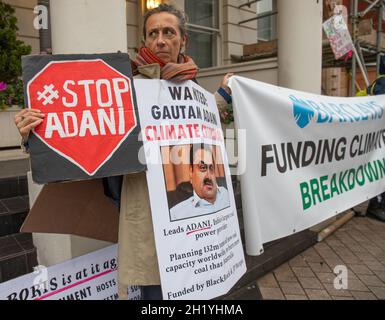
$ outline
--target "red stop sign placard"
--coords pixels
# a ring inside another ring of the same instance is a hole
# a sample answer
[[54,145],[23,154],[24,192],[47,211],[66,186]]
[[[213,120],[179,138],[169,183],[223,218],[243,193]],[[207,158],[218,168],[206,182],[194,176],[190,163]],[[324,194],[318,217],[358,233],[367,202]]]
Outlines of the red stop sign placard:
[[94,60],[53,61],[48,64],[27,83],[27,91],[29,108],[41,110],[45,115],[43,123],[34,129],[34,134],[49,147],[82,169],[89,175],[94,175],[97,171],[115,152],[137,124],[132,94],[132,86],[130,78],[124,75],[99,58]]

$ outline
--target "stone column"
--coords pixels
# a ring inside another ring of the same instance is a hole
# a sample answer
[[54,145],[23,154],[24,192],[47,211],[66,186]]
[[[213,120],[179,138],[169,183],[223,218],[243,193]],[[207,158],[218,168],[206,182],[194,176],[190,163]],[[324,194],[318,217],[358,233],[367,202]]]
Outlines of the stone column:
[[[126,0],[94,0],[90,1],[82,0],[50,0],[51,30],[52,44],[53,54],[105,53],[118,51],[127,52]],[[110,245],[110,243],[82,237],[70,235],[47,234],[35,233],[33,236],[33,240],[38,252],[38,263],[48,266],[59,263]],[[30,204],[32,205],[42,187],[33,183],[29,174],[29,184]]]
[[278,77],[279,85],[284,87],[319,94],[321,93],[322,61],[322,5],[323,1],[315,0],[278,0]]
[[50,0],[50,6],[53,54],[82,53],[98,53],[115,52],[119,51],[127,52],[126,10],[126,4],[125,0],[94,0],[90,1],[80,0]]

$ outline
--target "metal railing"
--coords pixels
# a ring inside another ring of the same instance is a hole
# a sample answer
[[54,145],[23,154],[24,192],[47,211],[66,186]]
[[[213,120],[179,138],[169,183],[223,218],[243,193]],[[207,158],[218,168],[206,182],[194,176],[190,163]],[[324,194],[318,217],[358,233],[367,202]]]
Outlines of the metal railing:
[[[365,79],[366,85],[369,86],[368,74],[362,51],[366,51],[371,48],[368,48],[358,40],[357,32],[359,20],[372,11],[376,11],[378,16],[378,22],[376,44],[376,49],[375,53],[377,56],[376,60],[376,64],[377,76],[379,75],[380,63],[381,57],[383,53],[381,49],[381,45],[382,21],[384,9],[384,0],[377,0],[371,1],[367,0],[350,0],[350,5],[351,11],[350,13],[352,29],[352,38],[356,53],[353,55],[351,63],[352,63],[351,68],[352,72],[351,91],[353,96],[355,91],[356,75],[357,70],[355,65],[358,63]],[[358,10],[360,1],[367,3],[368,5],[364,10],[360,11]]]

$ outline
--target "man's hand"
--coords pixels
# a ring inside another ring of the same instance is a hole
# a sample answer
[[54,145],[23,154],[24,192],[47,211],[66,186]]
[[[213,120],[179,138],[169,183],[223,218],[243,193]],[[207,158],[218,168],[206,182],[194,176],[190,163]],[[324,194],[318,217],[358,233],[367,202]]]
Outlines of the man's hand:
[[231,90],[229,86],[228,85],[228,84],[230,77],[234,75],[234,73],[227,73],[224,77],[222,81],[221,86],[230,96],[231,94]]
[[31,130],[36,127],[42,123],[45,116],[40,110],[34,109],[23,109],[15,115],[14,120],[15,124],[17,127],[21,136],[22,136],[23,140],[27,140],[28,137]]

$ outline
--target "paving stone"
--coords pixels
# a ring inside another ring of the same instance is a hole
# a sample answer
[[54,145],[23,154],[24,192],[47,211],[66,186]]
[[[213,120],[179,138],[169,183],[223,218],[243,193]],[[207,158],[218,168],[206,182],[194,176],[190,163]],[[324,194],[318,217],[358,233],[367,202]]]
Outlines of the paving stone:
[[368,237],[367,239],[361,232],[349,232],[349,234],[356,242],[360,243],[362,241],[368,241]]
[[323,289],[323,287],[320,281],[316,278],[303,278],[299,277],[298,279],[302,287],[302,288],[307,289]]
[[364,248],[364,247],[353,245],[355,246],[350,246],[349,249],[354,253],[368,253],[371,256],[370,253],[367,252],[369,251]]
[[[345,243],[349,244],[352,243],[356,243],[356,241],[349,235],[348,230],[347,228],[339,228],[335,234],[337,239],[341,241],[341,242],[345,244]],[[359,226],[354,229],[360,230],[358,229],[362,226]]]
[[[324,299],[347,300],[356,299],[360,300],[385,299],[385,224],[371,221],[367,218],[355,218],[324,241],[316,244],[264,276],[257,281],[264,299],[276,299],[299,300],[307,299],[316,300]],[[334,272],[335,266],[346,266],[348,273],[347,289],[338,290],[333,285],[339,271]]]
[[331,298],[329,294],[328,294],[326,290],[309,289],[305,289],[306,293],[310,300],[331,300]]
[[359,280],[358,276],[352,271],[354,270],[349,269],[349,266],[347,271],[348,273],[348,279]]
[[339,255],[351,255],[353,254],[351,250],[350,250],[344,245],[345,246],[341,247],[334,248],[334,251]]
[[279,288],[279,286],[275,278],[273,273],[269,273],[257,280],[257,283],[259,287],[270,288]]
[[[327,283],[323,285],[331,297],[332,296],[350,297],[352,296],[351,292],[347,289],[337,289],[334,287],[334,283]],[[349,280],[348,283],[349,285]]]
[[289,265],[292,267],[307,267],[308,265],[307,261],[300,255],[297,256],[293,258],[289,261]]
[[331,259],[327,257],[326,256],[325,261],[332,270],[334,271],[334,270],[336,266],[345,265],[345,263],[340,259]]
[[375,257],[379,260],[377,261],[384,262],[385,264],[385,254],[380,254],[382,255],[378,255]]
[[384,287],[385,285],[385,283],[380,280],[376,275],[358,275],[359,279],[366,285],[369,286]]
[[379,241],[376,243],[378,247],[380,247],[384,252],[385,250],[385,241]]
[[360,245],[366,249],[368,252],[368,248],[372,248],[373,244],[371,241],[367,240],[368,241],[362,241],[361,240]]
[[342,254],[343,253],[338,253],[339,258],[345,263],[350,263],[361,264],[362,262],[358,255],[359,254],[354,254],[354,253],[350,251],[350,253],[346,253]]
[[375,256],[377,256],[383,253],[383,250],[381,248],[375,247],[371,246],[373,247],[369,247],[367,248],[368,252]]
[[346,247],[341,241],[336,238],[335,239],[331,239],[327,238],[326,241],[326,242],[330,247],[334,249],[341,248],[346,248]]
[[309,265],[312,270],[312,271],[317,272],[323,273],[332,272],[332,271],[329,266],[328,266],[326,262],[315,263],[313,262],[308,262]]
[[369,288],[375,295],[378,299],[385,300],[385,287],[379,287],[369,286]]
[[330,249],[328,250],[332,249],[327,245],[328,244],[324,242],[320,242],[313,246],[314,249],[318,251],[319,250]]
[[[316,250],[315,251],[314,247],[311,247],[307,249],[300,254],[305,258],[314,257],[320,257],[320,256]],[[317,262],[316,260],[315,262]]]
[[304,295],[305,293],[302,288],[300,284],[297,282],[279,282],[280,288],[281,286],[282,292],[286,295]]
[[311,262],[317,263],[318,262],[323,262],[323,258],[318,254],[314,248],[309,248],[309,249],[302,253],[301,255],[308,263]]
[[334,300],[355,300],[355,298],[353,297],[348,297],[336,296],[332,296],[330,297]]
[[267,288],[261,287],[259,288],[262,295],[263,299],[268,300],[285,300],[285,298],[280,288]]
[[297,277],[309,277],[314,278],[315,276],[315,275],[310,267],[292,267],[293,272],[294,272]]
[[362,264],[349,264],[349,267],[355,274],[360,275],[358,274],[368,275],[372,275],[373,273],[366,265]]
[[367,292],[370,291],[368,287],[359,280],[357,279],[348,279],[348,290],[353,291],[363,291]]
[[351,254],[343,254],[345,255],[340,254],[339,256],[340,256],[344,263],[349,264],[353,263],[359,264],[357,263],[362,263],[361,259],[356,256],[357,255]]
[[362,262],[366,263],[367,262],[378,262],[378,261],[373,255],[366,251],[366,249],[365,248],[365,252],[356,252],[357,257],[359,257],[360,258]]
[[330,250],[317,250],[321,257],[325,259],[330,259],[339,260],[343,261],[341,259],[333,250],[329,249]]
[[322,284],[329,283],[333,283],[336,276],[335,274],[330,272],[331,273],[318,273],[317,271],[316,275],[321,282]]
[[297,280],[296,276],[295,275],[288,264],[286,263],[274,270],[274,274],[276,278],[279,282],[282,281],[292,281],[296,282]]
[[351,294],[352,292],[353,297],[357,300],[377,300],[376,296],[373,293],[369,292],[352,291]]
[[358,243],[346,243],[345,246],[345,248],[349,250],[350,253],[361,252],[368,252],[368,250],[367,250]]
[[385,266],[379,262],[374,262],[368,261],[363,263],[372,271],[385,271]]
[[326,241],[326,244],[329,239],[329,241],[332,240],[338,240],[338,239],[333,232],[332,234],[327,237],[325,241]]
[[384,283],[385,281],[385,272],[383,271],[374,271],[374,272],[378,278],[382,280]]
[[[375,234],[377,233],[371,233],[373,234],[368,234],[367,236],[369,240],[373,242],[376,246],[376,247],[381,248],[379,245],[382,240],[382,238],[377,235]],[[381,232],[381,230],[371,230],[374,232]]]
[[305,295],[285,295],[286,300],[308,300],[308,297]]
[[358,242],[353,239],[353,238],[350,237],[345,239],[340,239],[342,243],[347,247],[345,248],[349,248],[350,249],[352,247],[357,246],[362,244],[362,242]]
[[315,247],[311,247],[307,249],[300,254],[305,257],[314,255],[318,255],[318,254],[314,248]]
[[359,225],[355,227],[357,228],[356,229],[364,233],[367,233],[371,231],[371,230],[368,226],[364,225]]
[[368,218],[370,219],[366,219],[366,221],[365,221],[367,225],[381,225],[384,223],[376,219],[374,219]]
[[229,293],[224,296],[217,298],[220,300],[262,300],[262,296],[259,287],[255,284],[250,283],[250,284],[240,288],[239,289]]

